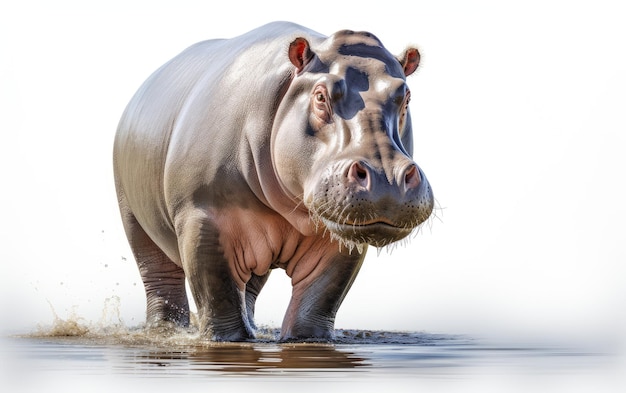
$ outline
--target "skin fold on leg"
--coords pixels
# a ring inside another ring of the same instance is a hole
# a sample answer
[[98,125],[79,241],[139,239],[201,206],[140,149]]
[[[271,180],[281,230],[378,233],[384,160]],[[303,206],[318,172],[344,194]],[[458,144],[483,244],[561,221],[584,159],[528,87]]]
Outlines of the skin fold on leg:
[[182,268],[178,266],[167,257],[159,247],[155,244],[141,227],[130,210],[122,207],[122,216],[124,227],[128,237],[130,245],[137,263],[144,286],[147,300],[146,322],[149,327],[165,323],[173,323],[179,326],[185,327],[189,326],[189,308],[185,285],[185,274]]
[[280,341],[286,341],[304,340],[311,338],[327,340],[334,340],[334,325],[336,313],[358,273],[364,259],[365,253],[359,254],[353,255],[339,255],[316,268],[323,270],[322,274],[314,274],[313,280],[303,280],[293,286],[292,296],[281,328]]

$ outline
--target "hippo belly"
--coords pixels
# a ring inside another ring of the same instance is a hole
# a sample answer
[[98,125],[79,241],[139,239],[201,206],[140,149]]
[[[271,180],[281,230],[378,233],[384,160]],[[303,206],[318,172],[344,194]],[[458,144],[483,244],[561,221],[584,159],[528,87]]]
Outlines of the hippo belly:
[[281,331],[281,339],[333,339],[335,314],[356,276],[369,246],[383,247],[406,237],[431,215],[434,197],[425,175],[412,158],[413,140],[409,107],[410,92],[405,79],[419,66],[419,52],[411,47],[399,56],[392,56],[373,34],[344,30],[327,37],[295,24],[276,22],[231,39],[205,41],[191,46],[152,74],[133,97],[120,120],[114,144],[114,175],[122,221],[146,290],[148,325],[168,323],[189,325],[189,308],[185,288],[186,279],[197,306],[201,332],[214,340],[246,340],[254,338],[254,307],[257,296],[274,268],[284,268],[294,288]]

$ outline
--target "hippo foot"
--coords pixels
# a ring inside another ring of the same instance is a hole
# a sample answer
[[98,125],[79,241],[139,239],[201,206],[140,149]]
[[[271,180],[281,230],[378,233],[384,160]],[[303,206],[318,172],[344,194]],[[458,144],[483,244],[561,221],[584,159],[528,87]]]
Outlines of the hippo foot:
[[178,324],[171,321],[157,321],[148,323],[147,322],[143,329],[143,331],[148,335],[154,337],[170,337],[175,335],[184,334],[192,334],[197,333],[197,329],[193,327],[187,326],[182,326]]
[[200,321],[206,321],[201,326],[200,330],[203,336],[214,342],[241,342],[252,341],[256,338],[254,329],[248,324],[246,320],[233,317],[224,319],[225,318],[208,317],[202,318],[201,314]]
[[324,338],[318,337],[320,338],[303,337],[301,338],[290,337],[286,338],[280,338],[276,341],[279,343],[331,343],[335,342],[335,338]]
[[331,342],[335,340],[334,321],[330,320],[326,321],[317,321],[317,323],[297,323],[290,327],[288,322],[284,324],[278,339],[279,342]]
[[235,330],[225,331],[222,329],[218,331],[217,330],[209,329],[205,330],[204,336],[210,338],[210,341],[215,342],[243,342],[254,341],[256,337],[253,331],[244,328]]

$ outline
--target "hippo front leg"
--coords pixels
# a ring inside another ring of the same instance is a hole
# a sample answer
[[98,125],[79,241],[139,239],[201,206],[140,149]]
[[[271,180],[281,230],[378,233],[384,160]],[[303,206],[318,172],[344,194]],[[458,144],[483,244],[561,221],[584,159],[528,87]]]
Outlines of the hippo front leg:
[[334,325],[336,313],[358,273],[365,256],[365,252],[359,254],[353,251],[352,255],[338,255],[319,265],[315,268],[309,277],[301,280],[293,285],[292,296],[281,328],[280,341],[286,341],[309,339],[333,340],[335,336],[334,331]]
[[245,341],[254,338],[254,332],[248,321],[248,316],[246,310],[245,291],[238,288],[231,275],[228,264],[219,241],[219,232],[211,221],[206,219],[190,219],[185,221],[184,227],[179,235],[179,244],[182,254],[183,264],[198,311],[200,324],[200,332],[215,341]]

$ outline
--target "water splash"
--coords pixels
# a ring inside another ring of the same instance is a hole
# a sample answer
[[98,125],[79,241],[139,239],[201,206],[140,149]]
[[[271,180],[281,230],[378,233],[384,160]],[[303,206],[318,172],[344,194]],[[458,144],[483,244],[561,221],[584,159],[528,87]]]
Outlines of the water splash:
[[72,310],[68,319],[63,319],[58,316],[52,304],[48,301],[53,317],[53,321],[51,326],[38,326],[35,335],[43,337],[76,337],[85,335],[90,330],[85,324],[84,319],[76,315],[75,309]]
[[[60,318],[51,303],[50,307],[53,315],[53,321],[51,325],[39,326],[35,332],[21,336],[29,338],[42,338],[69,343],[91,345],[115,345],[145,347],[164,347],[172,349],[178,348],[183,349],[230,345],[278,344],[280,329],[268,326],[260,326],[256,332],[256,339],[246,343],[222,343],[210,341],[199,332],[197,314],[191,313],[191,326],[186,328],[177,326],[172,323],[164,323],[154,326],[147,326],[143,324],[136,326],[127,326],[120,316],[121,300],[117,295],[105,299],[100,319],[96,322],[90,322],[79,316],[73,309],[67,319]],[[335,340],[324,344],[422,344],[426,342],[432,343],[444,339],[451,339],[451,336],[442,336],[417,332],[391,332],[356,329],[335,329]],[[305,343],[321,342],[318,340],[304,340]]]

